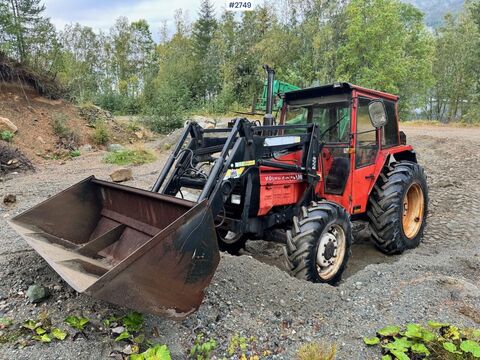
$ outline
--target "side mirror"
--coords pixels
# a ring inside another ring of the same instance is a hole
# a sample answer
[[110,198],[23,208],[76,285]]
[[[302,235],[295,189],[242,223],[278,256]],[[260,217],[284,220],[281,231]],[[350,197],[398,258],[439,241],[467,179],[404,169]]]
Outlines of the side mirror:
[[386,124],[387,120],[386,110],[383,101],[379,100],[372,100],[369,104],[368,108],[369,112],[370,119],[372,124],[375,128],[380,128],[384,126]]

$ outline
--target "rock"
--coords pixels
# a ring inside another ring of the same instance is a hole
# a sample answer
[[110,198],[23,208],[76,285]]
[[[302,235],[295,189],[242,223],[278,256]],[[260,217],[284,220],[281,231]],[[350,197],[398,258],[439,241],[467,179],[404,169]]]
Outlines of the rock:
[[120,334],[124,332],[125,330],[126,329],[122,326],[117,326],[119,327],[115,327],[111,329],[112,333],[115,334]]
[[10,131],[14,133],[16,133],[18,130],[17,126],[10,121],[10,120],[6,118],[0,117],[0,131]]
[[44,287],[39,285],[31,285],[28,289],[26,294],[30,301],[30,302],[34,303],[38,303],[48,297],[48,292],[47,288]]
[[45,144],[46,143],[44,139],[40,136],[39,136],[35,139],[42,144]]
[[109,144],[107,147],[107,151],[111,152],[115,152],[124,150],[124,147],[122,145],[118,144]]
[[93,149],[92,145],[88,144],[86,144],[80,147],[80,149],[81,152],[89,152],[93,151]]
[[16,199],[16,195],[12,194],[6,194],[3,199],[3,203],[8,206],[9,205],[15,204],[17,200]]
[[136,137],[140,140],[144,138],[144,133],[141,131],[137,131],[134,133]]
[[116,170],[110,174],[112,181],[117,182],[122,182],[130,180],[134,179],[133,178],[132,170],[128,168],[121,168]]

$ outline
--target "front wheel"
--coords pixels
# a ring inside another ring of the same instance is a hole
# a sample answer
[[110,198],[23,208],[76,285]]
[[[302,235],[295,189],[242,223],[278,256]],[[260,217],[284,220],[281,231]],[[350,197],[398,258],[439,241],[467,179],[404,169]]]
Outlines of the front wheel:
[[217,231],[217,239],[220,251],[228,252],[233,255],[238,255],[239,251],[244,248],[247,240],[247,238],[244,234],[240,233],[236,233],[226,229],[219,228]]
[[300,217],[294,217],[292,230],[287,232],[287,245],[284,247],[287,265],[292,275],[298,278],[317,283],[328,283],[333,285],[339,281],[346,267],[351,252],[352,236],[351,224],[348,213],[340,206],[331,202],[324,201],[320,202],[314,202],[308,207],[303,207]]

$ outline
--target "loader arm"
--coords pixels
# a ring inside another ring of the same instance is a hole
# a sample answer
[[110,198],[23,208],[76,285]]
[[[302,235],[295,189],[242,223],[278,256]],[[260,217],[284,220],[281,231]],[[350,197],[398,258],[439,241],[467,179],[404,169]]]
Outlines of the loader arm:
[[[190,122],[184,130],[166,164],[154,185],[152,191],[171,196],[183,196],[182,189],[196,190],[197,202],[207,200],[214,218],[219,215],[232,192],[248,171],[261,167],[297,173],[306,179],[306,182],[314,188],[319,179],[317,172],[318,157],[321,150],[321,145],[318,140],[319,136],[318,126],[314,124],[300,125],[281,125],[261,126],[242,118],[237,118],[230,123],[232,127],[215,129],[204,129],[194,122]],[[294,164],[274,158],[279,153],[296,152],[301,152],[301,164]],[[285,130],[296,131],[299,134],[283,135]],[[310,201],[313,196],[312,191],[301,203]],[[210,165],[210,169],[207,173],[201,168],[206,164]]]

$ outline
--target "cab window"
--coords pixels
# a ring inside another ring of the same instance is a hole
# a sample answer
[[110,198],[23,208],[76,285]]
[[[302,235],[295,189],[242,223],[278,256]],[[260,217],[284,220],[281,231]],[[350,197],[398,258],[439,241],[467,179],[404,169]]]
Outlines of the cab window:
[[363,98],[358,98],[357,117],[356,147],[355,154],[355,164],[357,168],[373,164],[375,160],[378,150],[378,146],[377,131],[373,126],[370,119],[368,107],[371,99]]
[[387,121],[382,131],[382,147],[386,147],[385,148],[398,145],[399,144],[398,125],[396,113],[395,102],[385,100],[384,102],[386,110],[387,116]]

